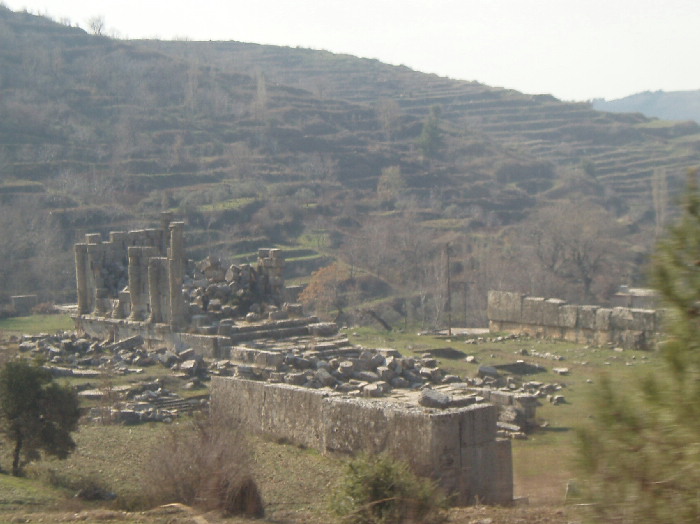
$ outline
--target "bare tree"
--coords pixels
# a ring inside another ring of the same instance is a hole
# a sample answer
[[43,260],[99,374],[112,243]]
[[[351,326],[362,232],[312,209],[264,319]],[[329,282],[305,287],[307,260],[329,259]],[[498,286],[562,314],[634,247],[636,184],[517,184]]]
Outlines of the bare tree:
[[92,17],[88,20],[88,24],[89,28],[93,34],[99,36],[103,35],[105,28],[105,17],[101,15],[97,15]]
[[391,141],[392,140],[401,111],[398,102],[392,99],[382,98],[376,103],[376,110],[385,133],[387,140]]
[[[592,288],[597,281],[602,281],[613,273],[621,271],[623,264],[616,255],[620,253],[619,245],[621,229],[612,215],[602,208],[591,202],[564,202],[540,209],[531,217],[525,227],[526,237],[531,243],[534,254],[541,267],[551,275],[579,288],[585,301],[596,298]],[[617,260],[618,264],[611,265],[613,258]]]

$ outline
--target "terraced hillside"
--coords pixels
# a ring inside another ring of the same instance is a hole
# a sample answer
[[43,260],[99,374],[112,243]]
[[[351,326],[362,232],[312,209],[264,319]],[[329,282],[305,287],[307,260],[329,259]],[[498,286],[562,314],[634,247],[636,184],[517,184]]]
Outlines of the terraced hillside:
[[[4,247],[4,263],[0,268],[0,302],[12,294],[39,292],[52,300],[70,300],[73,292],[71,245],[85,233],[153,226],[161,211],[171,211],[188,222],[188,244],[193,256],[246,256],[260,246],[274,246],[305,254],[290,262],[290,278],[307,281],[311,270],[341,259],[352,276],[357,268],[424,309],[428,294],[438,303],[442,245],[451,244],[460,262],[452,269],[465,285],[478,277],[466,275],[466,268],[493,273],[473,293],[480,296],[504,274],[535,289],[539,280],[492,262],[493,249],[507,247],[505,256],[517,269],[532,250],[518,228],[531,222],[539,210],[554,202],[583,202],[611,222],[624,224],[619,251],[645,252],[663,209],[651,186],[661,180],[674,191],[687,168],[700,163],[700,131],[696,124],[651,120],[637,115],[597,112],[587,104],[561,102],[548,95],[533,95],[420,73],[370,60],[317,51],[227,42],[122,41],[95,35],[41,17],[0,8],[0,239]],[[377,298],[350,277],[347,288],[360,297]],[[641,274],[641,266],[625,271],[631,282]],[[485,261],[466,261],[475,258],[476,245]],[[408,309],[398,302],[395,306],[403,316]]]
[[654,169],[665,168],[671,178],[678,178],[689,167],[697,165],[700,146],[700,128],[693,122],[667,122],[646,118],[639,114],[624,114],[595,111],[589,103],[562,102],[549,95],[529,95],[472,82],[449,79],[416,72],[402,66],[390,66],[377,61],[333,54],[328,52],[231,42],[146,42],[165,52],[193,56],[228,70],[262,72],[272,81],[304,88],[327,97],[374,105],[390,100],[395,101],[403,114],[424,117],[435,104],[441,106],[443,117],[458,129],[475,131],[517,155],[548,159],[562,166],[576,166],[584,162],[593,167],[601,182],[624,198],[648,203],[651,177]]

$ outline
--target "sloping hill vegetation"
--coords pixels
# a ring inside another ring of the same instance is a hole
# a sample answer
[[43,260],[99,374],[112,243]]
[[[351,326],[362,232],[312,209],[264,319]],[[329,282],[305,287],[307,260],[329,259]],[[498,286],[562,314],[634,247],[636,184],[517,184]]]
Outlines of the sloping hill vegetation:
[[[454,301],[463,294],[464,310],[472,312],[471,322],[479,322],[486,289],[497,287],[575,299],[603,300],[616,285],[642,279],[644,257],[660,225],[673,213],[672,198],[687,168],[700,161],[700,130],[696,124],[650,120],[639,115],[602,113],[585,104],[563,103],[548,95],[531,95],[426,74],[369,60],[319,51],[227,42],[122,41],[87,33],[74,27],[0,7],[0,227],[4,257],[0,272],[1,300],[18,293],[39,292],[44,300],[71,301],[73,292],[72,243],[88,232],[154,226],[161,211],[171,211],[188,222],[188,247],[195,258],[209,255],[249,257],[256,247],[275,245],[301,253],[290,265],[290,276],[305,281],[311,272],[335,259],[349,269],[350,283],[343,283],[346,307],[378,298],[353,280],[359,274],[386,282],[391,300],[384,313],[405,321],[444,322],[447,266],[452,276]],[[575,251],[594,237],[610,247],[595,266],[576,267]],[[549,228],[568,234],[538,235]]]

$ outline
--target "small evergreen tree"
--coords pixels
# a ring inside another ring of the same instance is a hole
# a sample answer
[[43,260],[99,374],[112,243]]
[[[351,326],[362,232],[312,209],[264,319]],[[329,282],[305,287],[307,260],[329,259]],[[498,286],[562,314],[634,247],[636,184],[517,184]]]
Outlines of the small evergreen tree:
[[653,260],[653,282],[660,293],[665,309],[667,338],[660,346],[664,366],[639,380],[637,395],[623,395],[608,377],[598,389],[593,425],[578,432],[583,470],[588,478],[585,491],[591,501],[594,515],[599,521],[629,523],[661,522],[694,523],[700,521],[700,231],[700,193],[695,170],[689,178],[688,188],[683,201],[683,214],[659,244]]
[[55,383],[52,376],[48,370],[24,361],[9,361],[0,371],[0,429],[13,446],[12,457],[12,475],[17,476],[21,475],[23,465],[39,458],[41,451],[62,459],[67,457],[75,447],[71,434],[77,427],[80,414],[77,394],[72,388]]
[[374,455],[364,454],[348,463],[347,470],[342,482],[332,496],[332,510],[345,522],[352,524],[389,524],[412,523],[435,524],[445,521],[443,510],[446,506],[446,500],[433,481],[416,476],[405,463],[396,460],[386,454]]
[[420,137],[418,139],[418,145],[422,153],[425,158],[434,158],[438,156],[444,145],[444,138],[442,130],[440,128],[440,117],[441,111],[439,106],[432,106],[430,114],[424,123]]

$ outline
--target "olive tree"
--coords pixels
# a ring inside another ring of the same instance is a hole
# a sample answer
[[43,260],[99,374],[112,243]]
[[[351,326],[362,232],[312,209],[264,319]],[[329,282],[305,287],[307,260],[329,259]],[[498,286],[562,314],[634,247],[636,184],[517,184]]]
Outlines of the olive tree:
[[12,475],[20,476],[23,466],[27,463],[40,458],[42,452],[64,459],[76,448],[71,434],[77,427],[80,414],[77,394],[72,388],[55,383],[51,374],[48,370],[23,360],[8,361],[0,372],[0,428],[12,447]]

